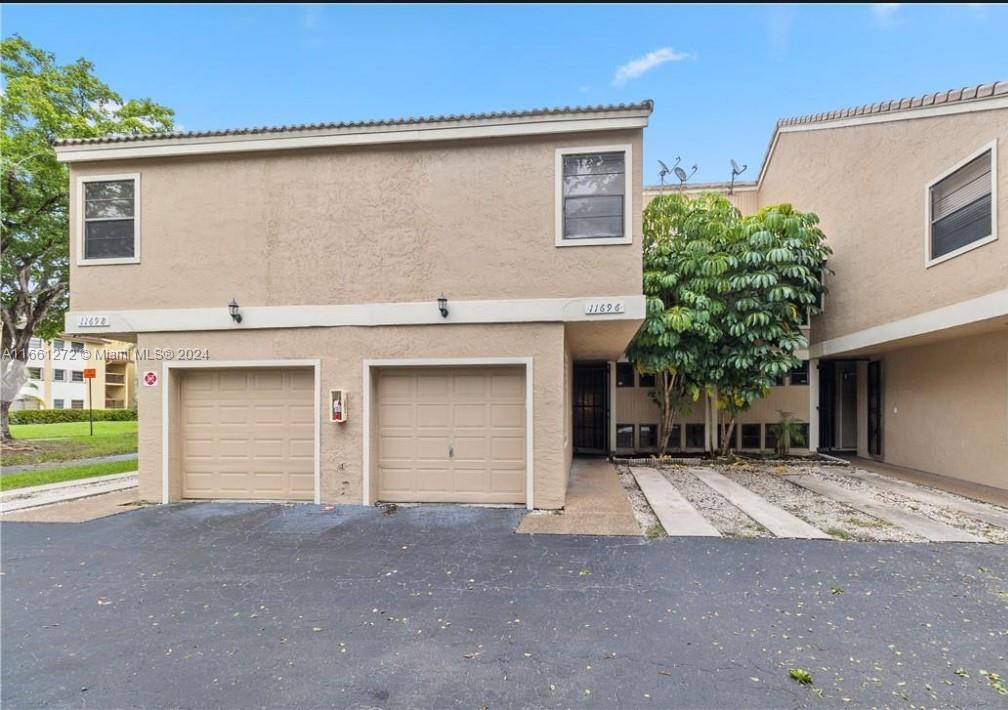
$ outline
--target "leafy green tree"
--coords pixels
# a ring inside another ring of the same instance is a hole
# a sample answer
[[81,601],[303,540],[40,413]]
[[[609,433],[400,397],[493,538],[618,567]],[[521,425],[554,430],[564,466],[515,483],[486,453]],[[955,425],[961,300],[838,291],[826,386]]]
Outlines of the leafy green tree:
[[3,390],[0,402],[0,425],[3,441],[10,441],[8,408],[25,380],[25,366],[31,337],[49,338],[60,332],[67,301],[69,269],[68,202],[69,181],[67,167],[57,161],[51,143],[58,139],[161,132],[173,127],[173,111],[148,99],[125,99],[94,75],[94,66],[85,59],[59,66],[52,55],[16,35],[0,42],[4,87],[0,107],[3,129],[0,141],[0,268],[2,272],[2,366]]
[[799,327],[823,291],[822,277],[830,251],[814,214],[797,212],[789,205],[771,206],[750,217],[744,217],[723,196],[709,192],[694,199],[673,192],[653,199],[644,212],[644,291],[647,301],[645,321],[627,352],[640,370],[662,376],[658,396],[663,425],[662,452],[667,448],[667,433],[686,401],[695,401],[703,394],[711,394],[722,416],[721,447],[726,452],[733,437],[736,416],[768,392],[776,379],[799,364],[795,353],[808,345]]

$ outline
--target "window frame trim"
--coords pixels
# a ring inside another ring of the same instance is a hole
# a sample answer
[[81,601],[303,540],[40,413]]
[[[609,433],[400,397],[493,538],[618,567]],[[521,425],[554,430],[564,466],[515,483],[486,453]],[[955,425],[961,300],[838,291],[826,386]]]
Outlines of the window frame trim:
[[[76,245],[75,266],[91,266],[140,263],[141,233],[140,217],[141,213],[141,172],[94,175],[79,175],[75,177],[74,202],[75,215],[74,222],[77,233],[75,241]],[[85,232],[86,228],[84,192],[86,183],[134,180],[133,233],[134,257],[97,258],[87,259],[84,256]]]
[[[632,177],[634,170],[632,144],[625,144],[559,147],[555,150],[555,247],[622,245],[633,244],[632,226],[633,222],[633,182]],[[563,160],[565,156],[581,154],[602,153],[607,152],[623,152],[625,164],[624,175],[625,180],[624,195],[624,237],[607,237],[576,239],[564,239]]]
[[[997,139],[995,138],[955,164],[927,183],[924,193],[925,210],[924,241],[924,262],[927,269],[995,241],[998,239],[998,211],[997,194],[998,172]],[[932,258],[932,189],[938,183],[956,172],[970,162],[990,150],[991,155],[991,234],[940,256]]]

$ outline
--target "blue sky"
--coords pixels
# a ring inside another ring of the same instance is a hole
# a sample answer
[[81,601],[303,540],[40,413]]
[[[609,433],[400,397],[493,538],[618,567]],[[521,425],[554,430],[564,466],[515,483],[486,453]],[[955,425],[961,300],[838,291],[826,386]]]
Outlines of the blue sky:
[[82,56],[95,62],[99,75],[127,97],[148,96],[174,108],[185,130],[637,101],[652,97],[657,105],[645,138],[645,182],[657,182],[657,158],[701,166],[694,180],[727,180],[730,157],[751,166],[742,179],[753,179],[777,118],[1008,78],[1007,7],[990,5],[684,6],[393,6],[255,5],[161,6],[75,5],[27,6],[4,4],[2,34],[18,33],[67,62]]

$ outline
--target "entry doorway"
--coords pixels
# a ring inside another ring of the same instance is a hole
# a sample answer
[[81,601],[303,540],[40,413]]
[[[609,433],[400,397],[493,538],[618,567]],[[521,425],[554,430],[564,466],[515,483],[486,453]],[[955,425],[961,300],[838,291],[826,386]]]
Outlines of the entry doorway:
[[833,360],[820,362],[819,367],[820,400],[819,405],[819,450],[856,453],[858,447],[858,362],[854,360]]
[[592,362],[575,362],[573,369],[573,401],[572,405],[573,449],[575,454],[604,455],[609,454],[609,420],[610,412],[609,383],[609,364],[604,361]]

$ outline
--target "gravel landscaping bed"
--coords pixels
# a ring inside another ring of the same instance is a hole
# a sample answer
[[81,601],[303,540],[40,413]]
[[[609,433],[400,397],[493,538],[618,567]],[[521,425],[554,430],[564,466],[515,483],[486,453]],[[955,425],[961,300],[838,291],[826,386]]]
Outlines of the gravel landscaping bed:
[[664,530],[643,493],[640,489],[628,466],[622,465],[617,467],[619,480],[629,500],[638,524],[647,537],[656,537],[665,536]]
[[[815,468],[811,471],[822,478],[850,489],[857,490],[880,502],[894,504],[905,510],[915,512],[938,521],[969,532],[994,543],[1008,544],[1008,531],[975,518],[966,513],[947,507],[933,505],[890,491],[877,488],[861,480],[844,475],[841,471]],[[951,499],[967,500],[954,494],[924,486],[919,486],[924,490]]]
[[774,537],[771,533],[701,481],[680,467],[662,467],[661,471],[666,478],[722,535],[729,537],[753,538],[760,537]]
[[[747,467],[726,467],[719,470],[723,475],[763,497],[775,505],[800,518],[837,539],[863,541],[896,541],[900,542],[923,541],[919,536],[885,522],[859,512],[840,503],[796,485],[788,480],[786,476],[765,467]],[[800,472],[824,477],[820,469],[811,467]],[[797,473],[792,469],[787,473]]]

